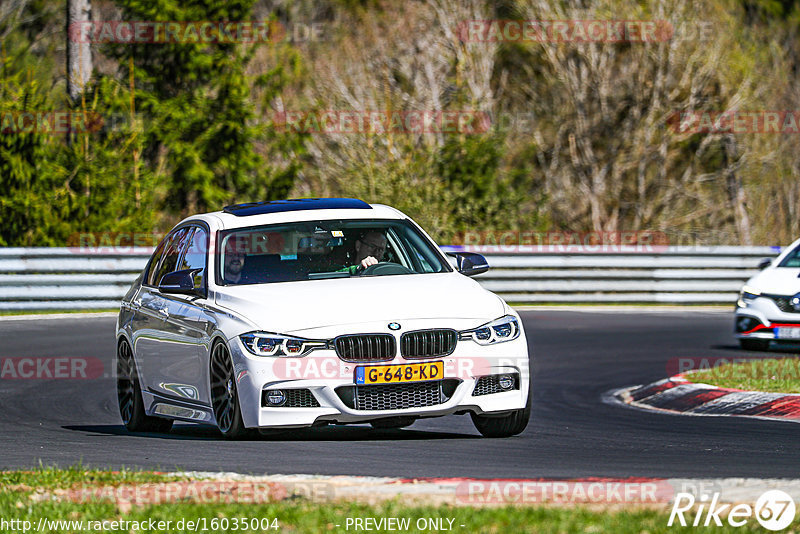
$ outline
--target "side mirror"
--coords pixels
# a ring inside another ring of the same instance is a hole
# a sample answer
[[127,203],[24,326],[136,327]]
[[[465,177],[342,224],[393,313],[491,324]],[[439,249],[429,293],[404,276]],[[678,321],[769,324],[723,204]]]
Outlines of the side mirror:
[[758,268],[759,270],[763,270],[768,267],[772,264],[772,259],[770,258],[765,258],[761,260],[760,260],[758,264]]
[[194,275],[203,269],[186,269],[177,271],[171,272],[163,276],[158,286],[159,291],[164,293],[192,295],[199,296],[203,296],[201,289],[194,286]]
[[467,276],[473,276],[489,271],[489,266],[487,260],[480,254],[468,252],[453,252],[447,254],[457,259],[457,271]]

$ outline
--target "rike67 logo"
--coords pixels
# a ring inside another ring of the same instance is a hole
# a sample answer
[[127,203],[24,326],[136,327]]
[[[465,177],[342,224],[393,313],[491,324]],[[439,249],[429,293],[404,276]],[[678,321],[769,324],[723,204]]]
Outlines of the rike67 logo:
[[707,527],[713,526],[722,527],[726,521],[731,527],[740,527],[746,525],[754,517],[763,528],[772,531],[778,531],[787,528],[794,519],[796,510],[794,500],[786,492],[779,490],[769,490],[762,494],[756,502],[754,507],[748,504],[741,504],[719,503],[720,494],[715,492],[709,502],[707,495],[703,495],[698,503],[694,495],[690,493],[680,492],[676,494],[668,522],[668,526],[678,525],[682,526]]

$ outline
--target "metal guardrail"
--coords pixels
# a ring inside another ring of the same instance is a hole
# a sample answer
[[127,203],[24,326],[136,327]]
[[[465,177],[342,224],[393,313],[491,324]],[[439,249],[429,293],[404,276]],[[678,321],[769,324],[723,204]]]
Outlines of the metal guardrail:
[[656,251],[587,252],[575,253],[564,252],[565,247],[555,247],[529,254],[507,254],[483,252],[492,267],[490,271],[475,278],[486,288],[501,295],[509,302],[524,303],[658,303],[681,304],[733,304],[743,283],[757,272],[760,259],[777,256],[781,247],[720,247],[665,247]]
[[105,253],[89,253],[78,248],[0,248],[0,310],[46,310],[101,309],[118,308],[120,300],[146,264],[152,252],[148,246]]
[[[472,249],[485,255],[493,269],[475,278],[486,288],[515,303],[671,303],[676,304],[733,303],[742,284],[757,271],[757,265],[762,258],[776,256],[779,247],[668,247],[656,252],[571,252],[567,249],[554,247],[529,253],[508,253],[477,248]],[[60,248],[0,248],[0,310],[108,309],[118,307],[119,301],[146,263],[151,253],[151,248],[132,248],[116,252],[88,254],[80,249]],[[463,250],[465,247],[442,247],[448,250]]]

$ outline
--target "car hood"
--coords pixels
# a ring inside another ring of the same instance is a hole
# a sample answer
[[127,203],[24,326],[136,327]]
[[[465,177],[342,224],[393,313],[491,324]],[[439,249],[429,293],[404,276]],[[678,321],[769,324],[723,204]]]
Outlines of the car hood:
[[368,277],[291,282],[226,287],[217,292],[216,303],[242,316],[267,331],[290,334],[298,331],[322,327],[381,321],[395,321],[426,318],[447,319],[479,319],[490,320],[502,316],[506,307],[499,297],[484,289],[475,281],[457,273],[433,273],[428,274]]
[[793,295],[800,292],[800,269],[794,268],[779,267],[777,268],[768,268],[751,278],[747,284],[759,290],[764,293],[782,295]]

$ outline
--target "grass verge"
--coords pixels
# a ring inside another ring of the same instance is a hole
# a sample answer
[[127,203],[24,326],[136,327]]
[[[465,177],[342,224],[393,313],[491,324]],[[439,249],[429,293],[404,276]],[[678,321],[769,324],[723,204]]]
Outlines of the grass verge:
[[[196,531],[203,532],[333,532],[374,531],[430,532],[440,530],[468,533],[500,533],[513,532],[568,533],[578,532],[649,533],[669,532],[667,511],[641,508],[598,510],[585,507],[543,506],[511,506],[475,508],[464,506],[430,506],[408,505],[394,499],[375,505],[345,502],[320,503],[293,496],[273,502],[199,502],[190,499],[134,507],[122,512],[113,501],[96,499],[76,501],[51,497],[54,488],[101,487],[174,481],[176,477],[136,471],[113,472],[82,469],[78,467],[66,470],[48,469],[0,473],[0,528],[5,532],[39,531],[59,533],[96,532],[148,532],[171,533]],[[367,518],[376,520],[396,518],[407,526],[403,529],[393,528],[355,528],[354,520]],[[755,525],[741,528],[725,527],[714,532],[752,532]]]
[[686,375],[687,379],[693,382],[713,385],[718,387],[754,391],[785,393],[800,393],[800,359],[795,357],[782,358],[756,359],[740,362],[726,363],[710,369],[694,371]]
[[85,468],[79,464],[68,468],[62,469],[51,467],[41,467],[27,471],[0,471],[0,489],[26,487],[44,489],[68,488],[80,485],[90,485],[95,486],[106,485],[115,486],[126,484],[159,483],[186,480],[186,478],[146,471],[124,469],[119,471],[110,471]]

